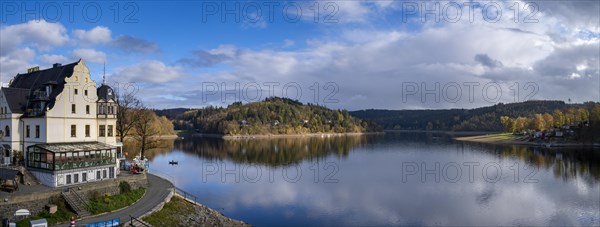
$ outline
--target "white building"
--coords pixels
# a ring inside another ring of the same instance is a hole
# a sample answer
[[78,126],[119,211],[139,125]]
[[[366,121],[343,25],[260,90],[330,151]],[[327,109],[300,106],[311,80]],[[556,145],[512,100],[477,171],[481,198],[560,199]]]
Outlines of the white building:
[[16,154],[22,153],[27,169],[45,185],[56,187],[78,184],[105,179],[115,178],[118,172],[121,144],[116,142],[115,132],[117,107],[112,89],[104,83],[99,87],[90,77],[90,72],[83,60],[66,65],[54,64],[52,68],[41,70],[37,67],[32,68],[25,74],[19,74],[5,87],[0,88],[0,123],[2,160],[5,165],[14,162]]

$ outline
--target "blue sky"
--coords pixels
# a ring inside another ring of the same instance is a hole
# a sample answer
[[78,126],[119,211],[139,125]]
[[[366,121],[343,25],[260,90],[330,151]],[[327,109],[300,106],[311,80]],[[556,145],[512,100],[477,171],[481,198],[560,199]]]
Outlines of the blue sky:
[[79,3],[73,2],[32,2],[2,1],[0,5],[0,74],[4,83],[33,66],[50,67],[53,62],[67,63],[83,58],[91,69],[93,78],[100,82],[105,61],[109,84],[135,83],[140,98],[153,108],[198,107],[209,105],[226,105],[234,101],[254,101],[272,95],[294,98],[335,108],[357,109],[374,108],[404,109],[425,108],[466,108],[531,99],[550,99],[582,101],[600,101],[600,6],[598,1],[551,2],[491,1],[476,2],[369,1],[163,1],[129,2],[104,1]]

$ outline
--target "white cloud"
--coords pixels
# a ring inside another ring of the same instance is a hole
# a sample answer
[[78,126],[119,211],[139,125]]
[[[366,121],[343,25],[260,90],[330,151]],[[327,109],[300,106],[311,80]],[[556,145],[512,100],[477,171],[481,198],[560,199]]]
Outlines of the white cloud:
[[28,22],[14,25],[4,26],[0,27],[0,33],[2,37],[0,40],[0,55],[4,56],[6,54],[17,49],[22,45],[26,45],[31,48],[35,48],[39,50],[46,51],[50,50],[51,48],[65,44],[69,39],[64,26],[59,23],[50,23],[42,20],[37,22],[33,20]]
[[[174,66],[169,66],[159,61],[153,60],[149,60],[133,65],[124,67],[117,69],[115,74],[111,75],[111,80],[123,82],[143,82],[153,84],[161,84],[185,77],[184,76],[182,67]],[[178,83],[185,83],[185,81],[181,81]],[[174,97],[173,95],[168,97]]]
[[43,54],[38,57],[41,62],[50,65],[50,64],[59,63],[64,63],[69,61],[70,60],[66,57],[62,55],[47,54]]
[[85,30],[78,29],[73,31],[73,33],[74,37],[78,39],[81,43],[85,45],[94,44],[101,44],[110,42],[112,40],[111,35],[111,31],[109,28],[101,26],[97,26],[92,29],[87,31]]
[[76,49],[71,52],[71,56],[74,58],[81,58],[85,60],[86,61],[98,63],[102,63],[106,61],[106,54],[103,52],[92,49],[82,48],[78,48],[80,49]]
[[1,68],[0,72],[1,82],[7,82],[11,79],[18,73],[26,73],[28,68],[35,66],[30,63],[34,60],[35,56],[35,51],[29,48],[21,48],[23,49],[18,49],[10,52],[10,53],[0,56],[0,64]]

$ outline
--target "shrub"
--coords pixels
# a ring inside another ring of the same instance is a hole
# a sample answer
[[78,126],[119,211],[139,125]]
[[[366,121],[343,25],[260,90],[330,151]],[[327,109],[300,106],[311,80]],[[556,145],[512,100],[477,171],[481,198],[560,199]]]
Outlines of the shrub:
[[97,199],[101,197],[101,194],[96,190],[91,191],[89,192],[89,196],[90,200],[92,200]]
[[129,183],[125,181],[121,181],[119,184],[120,192],[121,194],[130,192],[131,191],[131,187]]

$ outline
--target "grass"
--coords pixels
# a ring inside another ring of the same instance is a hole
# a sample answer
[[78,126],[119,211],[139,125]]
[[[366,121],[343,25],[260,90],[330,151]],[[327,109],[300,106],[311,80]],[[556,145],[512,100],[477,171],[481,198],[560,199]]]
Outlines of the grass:
[[149,223],[154,226],[173,226],[181,223],[182,218],[186,220],[186,216],[189,216],[195,213],[195,207],[190,203],[177,196],[173,196],[170,202],[166,203],[161,210],[143,218],[143,220]]
[[139,188],[128,192],[116,195],[105,194],[104,196],[99,196],[90,200],[89,203],[89,211],[93,214],[98,214],[113,211],[121,208],[126,207],[134,203],[141,198],[144,194],[146,190],[145,188]]

